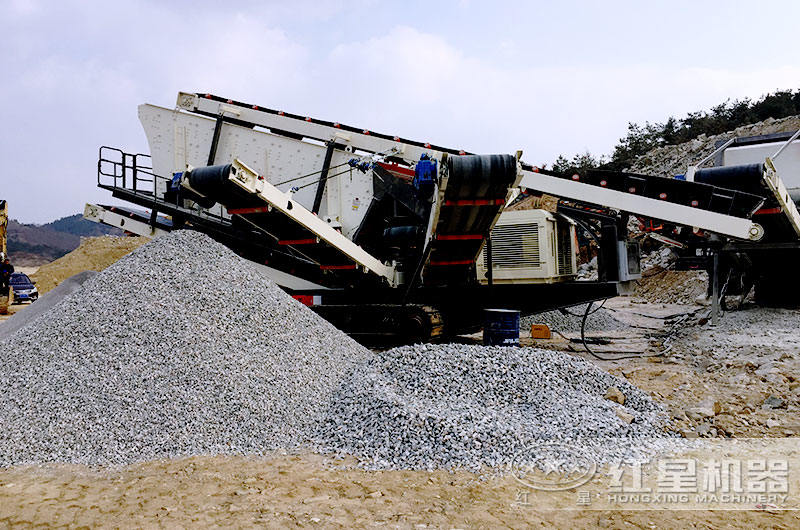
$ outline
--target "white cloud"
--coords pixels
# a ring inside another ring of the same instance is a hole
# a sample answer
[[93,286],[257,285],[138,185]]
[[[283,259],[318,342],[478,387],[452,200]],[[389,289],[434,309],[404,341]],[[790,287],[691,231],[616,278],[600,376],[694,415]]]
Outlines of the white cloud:
[[10,0],[7,4],[13,15],[29,16],[30,15],[39,13],[41,10],[41,3],[36,0]]
[[[708,68],[690,58],[678,66],[655,55],[650,63],[625,62],[624,57],[604,65],[558,61],[560,41],[550,38],[549,47],[529,46],[518,33],[497,39],[474,30],[483,23],[473,19],[475,48],[463,46],[463,35],[441,33],[436,24],[371,23],[387,10],[376,2],[252,2],[217,8],[213,4],[132,2],[110,9],[108,3],[60,2],[42,10],[36,1],[5,2],[0,27],[0,70],[6,73],[0,95],[8,104],[0,134],[0,155],[7,167],[0,177],[0,193],[23,203],[31,185],[38,189],[37,207],[18,214],[25,220],[45,221],[80,210],[83,200],[108,196],[94,187],[95,152],[100,144],[116,144],[135,150],[146,149],[135,107],[145,101],[171,107],[179,90],[205,91],[258,104],[477,152],[510,152],[523,147],[526,160],[539,164],[587,149],[596,154],[607,153],[626,131],[627,122],[658,121],[715,105],[729,98],[756,97],[770,90],[800,86],[800,68],[792,61],[766,67],[749,64]],[[461,11],[466,18],[472,9],[467,2]]]
[[341,84],[348,83],[342,72],[360,81],[348,85],[349,90],[341,97],[352,107],[347,112],[374,119],[384,126],[399,129],[405,136],[438,142],[479,152],[493,151],[510,152],[524,146],[527,158],[538,162],[552,160],[560,153],[572,153],[589,150],[597,154],[609,152],[620,136],[624,135],[628,121],[657,121],[714,105],[728,98],[756,97],[769,90],[800,86],[800,68],[792,66],[756,71],[735,71],[722,69],[662,67],[646,65],[579,67],[571,66],[540,68],[533,64],[518,65],[508,62],[490,62],[463,54],[440,36],[401,26],[381,37],[339,45],[331,54],[328,67]]

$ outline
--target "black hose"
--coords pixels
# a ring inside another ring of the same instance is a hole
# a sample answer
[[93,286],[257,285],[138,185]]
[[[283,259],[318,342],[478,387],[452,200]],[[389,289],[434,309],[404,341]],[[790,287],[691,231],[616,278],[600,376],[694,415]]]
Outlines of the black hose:
[[[573,313],[571,312],[566,308],[559,308],[559,311],[565,314],[580,318],[583,315]],[[593,314],[600,310],[605,304],[608,299],[609,298],[605,298],[601,304],[589,314]],[[593,303],[595,302],[590,302]]]
[[[593,301],[588,304],[581,321],[581,327],[580,331],[581,341],[586,351],[591,355],[599,360],[606,361],[614,361],[628,359],[654,357],[662,356],[666,353],[667,349],[663,351],[653,355],[633,354],[635,355],[625,355],[609,358],[602,357],[590,349],[587,343],[585,335],[585,325],[591,309],[595,302]],[[608,299],[607,297],[595,311],[597,311]],[[620,355],[627,352],[619,352]]]

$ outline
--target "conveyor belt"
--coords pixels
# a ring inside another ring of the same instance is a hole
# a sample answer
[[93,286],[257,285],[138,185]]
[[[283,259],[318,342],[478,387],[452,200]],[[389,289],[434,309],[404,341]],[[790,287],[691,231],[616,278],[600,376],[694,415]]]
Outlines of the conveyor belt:
[[[188,185],[192,191],[213,199],[224,206],[231,215],[238,216],[253,227],[272,238],[278,246],[290,250],[308,264],[315,266],[324,274],[325,281],[320,282],[327,286],[346,286],[366,279],[365,272],[370,271],[385,280],[393,281],[393,271],[292,199],[291,194],[284,194],[237,160],[232,164],[195,169],[185,176],[183,186]],[[255,182],[260,183],[257,191]]]
[[634,173],[596,170],[572,175],[553,172],[529,166],[523,166],[522,187],[546,193],[584,205],[594,205],[689,227],[696,227],[709,231],[742,239],[759,240],[763,235],[763,227],[751,221],[751,217],[763,206],[767,199],[767,194],[757,194],[700,183]]
[[488,234],[505,204],[509,190],[517,179],[517,159],[510,155],[469,155],[447,157],[447,184],[426,267],[422,274],[425,285],[451,285],[473,281],[474,264]]

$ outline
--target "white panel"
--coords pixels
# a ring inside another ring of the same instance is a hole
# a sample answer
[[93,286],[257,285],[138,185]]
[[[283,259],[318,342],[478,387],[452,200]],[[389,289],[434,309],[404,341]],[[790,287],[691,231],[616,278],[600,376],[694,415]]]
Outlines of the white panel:
[[[312,208],[317,185],[325,154],[325,146],[272,134],[267,132],[225,123],[222,128],[214,164],[231,164],[236,157],[274,184],[311,173],[314,175],[277,186],[283,193],[295,186],[302,187],[293,198],[307,209]],[[175,167],[181,161],[194,167],[206,167],[216,120],[196,115],[146,104],[139,107],[139,116],[149,143],[155,173],[169,178],[174,172],[183,171],[185,167]],[[333,191],[345,197],[360,198],[356,208],[351,199],[339,213],[340,200],[332,203],[329,215],[328,200],[324,197],[320,211],[320,218],[341,222],[343,234],[350,237],[359,226],[372,196],[372,182],[371,171],[366,174],[353,170],[328,180],[326,188],[335,183]],[[336,150],[332,156],[330,176],[346,170],[347,166],[335,167],[346,163],[354,155]],[[182,140],[186,145],[175,145]]]
[[[792,199],[796,201],[800,200],[800,140],[796,140],[785,149],[774,163],[777,172],[789,192]],[[765,159],[772,156],[782,146],[784,142],[772,142],[767,144],[762,144],[734,147],[730,147],[723,152],[723,165],[728,166],[758,163],[764,163]]]
[[101,206],[87,203],[85,207],[83,218],[90,221],[118,228],[138,235],[151,238],[166,234],[167,232],[159,228],[152,227],[147,223],[113,212]]
[[[570,279],[569,275],[560,276],[557,271],[555,228],[556,224],[553,215],[543,210],[503,211],[492,231],[493,283],[514,283],[523,284],[560,282]],[[488,280],[485,275],[488,263],[485,245],[479,256],[477,264],[477,273],[479,281],[483,284],[487,284]]]

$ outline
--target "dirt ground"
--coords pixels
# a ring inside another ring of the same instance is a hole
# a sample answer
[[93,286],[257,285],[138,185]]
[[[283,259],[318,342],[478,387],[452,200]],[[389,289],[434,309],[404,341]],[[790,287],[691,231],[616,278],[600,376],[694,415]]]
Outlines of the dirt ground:
[[[589,346],[594,351],[612,361],[601,361],[586,353],[582,344],[556,336],[550,340],[521,339],[522,344],[572,352],[629,381],[649,393],[669,411],[678,429],[689,437],[731,436],[736,437],[796,437],[800,433],[800,311],[751,308],[724,314],[717,328],[709,322],[698,324],[710,310],[694,305],[641,303],[635,299],[621,297],[607,301],[606,306],[620,320],[632,326],[628,329],[610,332],[586,333],[590,337],[610,338],[610,344]],[[669,345],[662,345],[664,332],[673,326],[662,317],[696,311],[695,316],[676,328]],[[784,404],[776,408],[763,406],[768,396],[777,396]],[[694,409],[714,408],[716,402],[720,410],[709,416]],[[617,361],[613,360],[626,354],[634,356]],[[566,334],[575,341],[580,334]],[[657,355],[665,349],[669,349],[665,355]]]
[[800,511],[627,510],[601,511],[570,508],[565,492],[531,492],[522,498],[520,485],[510,477],[482,479],[470,473],[399,471],[370,472],[336,469],[320,455],[286,455],[263,459],[236,457],[200,457],[130,466],[119,470],[89,470],[75,467],[23,468],[0,471],[0,523],[9,527],[54,526],[94,527],[99,526],[142,527],[254,526],[304,528],[521,528],[533,527],[588,528],[797,528],[800,524]]
[[[511,475],[478,475],[464,472],[368,471],[353,469],[353,462],[332,460],[316,454],[277,454],[267,458],[229,457],[197,457],[133,465],[117,469],[91,469],[75,466],[16,467],[0,471],[0,527],[62,526],[181,527],[207,526],[445,528],[553,527],[604,528],[800,528],[799,483],[792,483],[793,501],[780,505],[749,503],[735,510],[677,509],[592,509],[576,506],[574,490],[550,492],[527,489]],[[798,373],[800,358],[800,311],[754,309],[725,315],[720,325],[714,328],[703,318],[705,309],[699,306],[644,303],[621,297],[605,304],[629,329],[590,334],[600,341],[591,348],[603,357],[615,358],[626,352],[632,359],[601,361],[586,353],[576,334],[539,341],[524,335],[522,344],[571,351],[632,382],[664,404],[679,431],[692,440],[725,441],[747,438],[772,438],[800,448],[794,441],[800,435]],[[778,399],[774,406],[764,406],[770,396]]]

